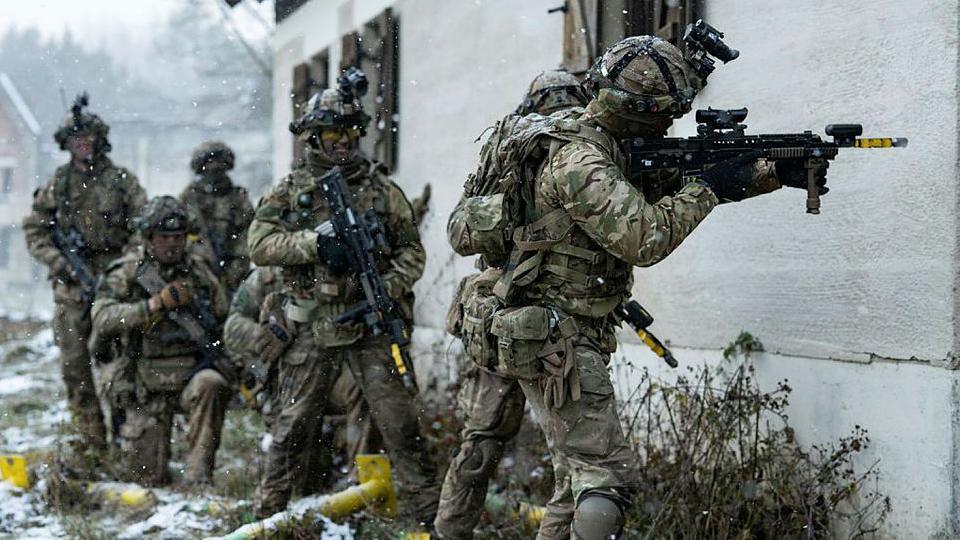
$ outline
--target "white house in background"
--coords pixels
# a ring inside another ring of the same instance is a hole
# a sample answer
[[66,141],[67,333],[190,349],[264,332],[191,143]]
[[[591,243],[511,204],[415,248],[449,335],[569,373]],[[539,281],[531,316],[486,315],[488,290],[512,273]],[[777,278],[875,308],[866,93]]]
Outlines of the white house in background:
[[51,302],[49,288],[44,281],[45,271],[28,255],[20,221],[30,210],[33,191],[37,188],[41,154],[39,124],[11,79],[6,73],[0,72],[0,313],[29,314],[48,310]]
[[[400,186],[414,194],[430,181],[435,199],[424,233],[429,265],[416,291],[420,372],[444,379],[456,370],[432,343],[442,342],[443,314],[461,277],[471,271],[471,262],[454,256],[445,239],[445,223],[480,147],[474,140],[496,119],[515,107],[535,73],[564,63],[576,72],[606,45],[624,35],[654,31],[674,39],[687,21],[699,15],[725,32],[729,43],[741,51],[740,59],[719,67],[695,105],[751,109],[746,123],[756,132],[821,130],[830,122],[861,122],[869,134],[910,137],[910,147],[902,150],[845,152],[829,169],[831,192],[824,198],[822,216],[805,215],[803,191],[789,190],[717,209],[672,257],[650,269],[638,270],[635,293],[658,319],[654,331],[671,341],[681,362],[718,361],[721,349],[744,328],[760,338],[769,350],[755,361],[763,384],[786,378],[794,389],[790,416],[802,444],[833,440],[859,425],[868,427],[873,443],[864,463],[879,460],[883,475],[880,489],[891,496],[893,509],[883,534],[901,538],[960,537],[960,379],[957,371],[958,287],[958,4],[938,0],[853,2],[765,0],[474,0],[276,0],[277,24],[274,46],[274,177],[283,177],[296,153],[287,126],[306,95],[334,81],[340,66],[360,63],[374,82],[368,104],[378,117],[366,149],[393,166]],[[654,357],[625,337],[624,353],[661,370]],[[681,121],[674,130],[679,135],[694,134],[693,118]]]

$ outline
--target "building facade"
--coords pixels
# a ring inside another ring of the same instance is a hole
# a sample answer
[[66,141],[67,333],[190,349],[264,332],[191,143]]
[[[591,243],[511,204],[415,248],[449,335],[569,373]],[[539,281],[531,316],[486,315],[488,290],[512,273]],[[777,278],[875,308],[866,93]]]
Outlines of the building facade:
[[[804,214],[805,193],[793,189],[718,209],[663,263],[636,272],[636,295],[658,319],[653,330],[670,340],[681,363],[719,362],[722,348],[744,329],[761,338],[768,351],[754,359],[761,383],[769,385],[786,378],[794,389],[789,415],[802,445],[834,440],[858,425],[868,427],[874,445],[862,456],[864,465],[879,461],[882,491],[890,495],[893,508],[883,535],[905,539],[960,536],[960,378],[958,374],[958,142],[958,5],[948,2],[880,0],[864,5],[823,0],[787,1],[577,0],[564,3],[553,0],[451,2],[447,0],[277,0],[278,18],[274,47],[273,176],[281,178],[297,156],[287,126],[307,95],[334,82],[340,67],[360,63],[374,81],[368,103],[376,118],[367,150],[394,167],[398,184],[413,196],[431,182],[435,199],[423,234],[429,265],[418,287],[417,332],[421,370],[442,379],[456,372],[443,343],[443,314],[461,277],[472,271],[471,261],[454,256],[446,242],[445,223],[476,160],[483,129],[517,106],[531,77],[543,69],[564,65],[581,72],[592,57],[623,35],[650,32],[674,40],[687,22],[700,15],[723,32],[741,57],[716,71],[695,107],[747,108],[750,132],[821,131],[828,123],[863,123],[866,135],[909,136],[907,149],[844,152],[831,166],[821,216]],[[667,375],[654,358],[625,335],[621,354],[642,359],[656,372]],[[674,135],[695,134],[692,117],[676,125]]]
[[21,227],[21,220],[30,210],[34,190],[38,187],[42,165],[39,124],[12,80],[7,74],[0,72],[0,314],[19,316],[48,311],[51,304],[49,290],[44,281],[45,271],[29,256]]

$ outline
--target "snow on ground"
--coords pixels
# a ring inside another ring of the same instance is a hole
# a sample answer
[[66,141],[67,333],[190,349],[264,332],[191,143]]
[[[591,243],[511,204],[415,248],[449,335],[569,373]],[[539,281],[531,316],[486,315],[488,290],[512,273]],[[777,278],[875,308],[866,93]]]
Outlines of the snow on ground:
[[[0,482],[0,540],[25,538],[50,539],[89,537],[171,539],[189,539],[230,533],[238,523],[238,516],[249,509],[250,502],[209,494],[190,494],[171,489],[152,489],[146,509],[131,510],[106,501],[99,505],[88,502],[79,513],[59,513],[50,508],[41,497],[46,482],[42,480],[30,490],[22,490],[6,482]],[[59,372],[58,355],[49,324],[34,326],[31,331],[11,334],[3,331],[4,320],[0,319],[0,336],[7,336],[6,342],[0,342],[0,454],[32,454],[69,448],[69,416]],[[95,500],[106,499],[105,492],[117,493],[126,488],[140,489],[137,485],[101,482],[92,487],[88,499]],[[351,527],[327,523],[321,540],[354,540]],[[225,430],[253,430],[248,419],[231,410]],[[244,463],[243,455],[218,455],[221,471],[229,476],[232,468]],[[251,446],[258,446],[261,433],[251,433]],[[220,453],[237,452],[225,443]],[[305,500],[295,507],[305,506]]]

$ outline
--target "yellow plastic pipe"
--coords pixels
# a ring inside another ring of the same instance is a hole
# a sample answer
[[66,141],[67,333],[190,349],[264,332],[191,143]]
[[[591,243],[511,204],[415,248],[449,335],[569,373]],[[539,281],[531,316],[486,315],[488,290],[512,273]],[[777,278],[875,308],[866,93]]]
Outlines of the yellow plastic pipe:
[[245,525],[225,536],[209,538],[208,540],[252,540],[266,536],[288,522],[292,519],[300,519],[306,511],[314,511],[333,520],[345,517],[365,508],[370,508],[387,517],[395,517],[397,510],[397,499],[391,476],[390,461],[383,455],[359,455],[356,459],[359,484],[319,499],[315,507],[301,510],[296,516],[291,512],[282,512],[263,520]]

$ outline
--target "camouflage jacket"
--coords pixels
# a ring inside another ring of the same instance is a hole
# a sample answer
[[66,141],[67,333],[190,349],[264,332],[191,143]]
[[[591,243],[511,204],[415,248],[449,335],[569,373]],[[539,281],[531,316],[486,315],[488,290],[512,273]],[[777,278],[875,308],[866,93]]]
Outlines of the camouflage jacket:
[[247,230],[253,218],[254,211],[246,189],[235,185],[226,174],[210,178],[199,177],[185,188],[179,199],[192,208],[199,222],[201,246],[206,247],[212,266],[228,290],[236,289],[249,271],[250,262],[247,250]]
[[262,305],[268,294],[281,291],[283,285],[279,269],[275,267],[256,267],[244,280],[237,289],[232,299],[224,329],[224,344],[229,354],[235,358],[242,359],[245,365],[257,364],[257,356],[254,345],[260,330],[259,319]]
[[[66,261],[53,242],[49,227],[55,223],[66,232],[75,229],[82,237],[86,248],[81,255],[85,258],[92,273],[99,275],[110,261],[118,257],[131,236],[130,220],[137,216],[146,201],[146,196],[136,177],[126,169],[115,166],[107,157],[102,157],[87,171],[77,171],[69,164],[59,167],[51,179],[34,193],[32,212],[23,219],[23,226],[28,249],[32,256],[55,272],[65,268]],[[79,288],[75,282],[58,280],[55,289],[55,297],[59,300],[70,298],[79,302]],[[51,279],[65,277],[51,274]]]
[[[146,258],[143,246],[130,250],[126,255],[110,264],[97,287],[96,298],[92,311],[91,349],[112,338],[119,338],[124,357],[136,366],[139,379],[147,382],[166,377],[175,383],[183,383],[183,378],[195,365],[199,347],[174,320],[171,313],[148,314],[147,301],[151,294],[138,282],[137,273],[145,265],[158,264]],[[228,303],[224,292],[205,259],[192,253],[181,264],[160,266],[158,270],[160,277],[167,283],[178,281],[186,283],[195,302],[211,313],[218,323],[222,323],[228,313]]]
[[[514,236],[516,247],[508,264],[510,279],[499,283],[495,292],[510,303],[551,305],[570,314],[592,319],[604,317],[629,296],[632,285],[632,266],[652,266],[674,251],[717,204],[717,198],[709,189],[693,182],[653,202],[648,202],[640,186],[633,185],[624,175],[626,161],[619,143],[580,115],[577,110],[559,123],[556,132],[548,135],[554,140],[532,187],[532,200],[527,211],[533,216]],[[753,183],[765,188],[752,191],[759,194],[779,187],[771,162],[757,162]]]
[[[284,293],[289,297],[287,316],[289,320],[314,323],[313,333],[319,344],[337,346],[355,342],[365,335],[367,329],[361,324],[335,325],[333,318],[364,298],[352,275],[335,276],[320,259],[317,249],[317,233],[312,229],[329,218],[329,207],[315,182],[331,168],[311,152],[307,161],[271,190],[260,202],[248,235],[250,254],[254,264],[279,266],[283,268]],[[375,255],[389,294],[409,318],[412,313],[412,287],[424,271],[425,257],[411,206],[403,191],[390,180],[384,167],[365,158],[360,158],[344,168],[344,174],[353,196],[352,204],[359,213],[373,208],[383,219],[388,247]]]

